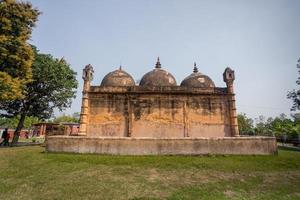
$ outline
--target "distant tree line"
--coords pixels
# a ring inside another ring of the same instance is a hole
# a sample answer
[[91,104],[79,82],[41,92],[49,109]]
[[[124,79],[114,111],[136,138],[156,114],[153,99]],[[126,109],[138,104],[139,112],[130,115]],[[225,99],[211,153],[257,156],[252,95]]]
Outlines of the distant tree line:
[[[75,123],[79,123],[80,113],[78,112],[76,112],[70,115],[63,114],[53,118],[46,120],[41,120],[40,118],[36,117],[31,117],[33,116],[27,117],[25,118],[23,128],[27,129],[31,128],[34,124],[42,122],[54,123],[71,122]],[[16,129],[20,120],[20,116],[18,114],[17,116],[11,117],[0,117],[0,128],[3,128]]]
[[253,119],[249,117],[244,113],[240,113],[242,114],[238,114],[238,118],[239,130],[241,135],[262,135],[275,136],[278,138],[285,136],[290,139],[295,139],[299,138],[300,130],[300,113],[292,114],[290,119],[285,114],[281,114],[281,115],[273,118],[271,117],[267,118],[263,116],[259,116],[258,118],[254,119]]
[[63,114],[59,116],[52,119],[48,120],[48,122],[59,123],[64,122],[68,122],[79,123],[80,115],[80,113],[78,112],[76,112],[71,115],[69,115]]
[[[16,129],[17,126],[20,120],[20,116],[16,116],[11,118],[4,117],[0,117],[0,127],[3,128]],[[26,117],[26,119],[24,121],[24,126],[22,126],[26,129],[29,129],[32,125],[37,123],[41,121],[39,118],[35,117]]]

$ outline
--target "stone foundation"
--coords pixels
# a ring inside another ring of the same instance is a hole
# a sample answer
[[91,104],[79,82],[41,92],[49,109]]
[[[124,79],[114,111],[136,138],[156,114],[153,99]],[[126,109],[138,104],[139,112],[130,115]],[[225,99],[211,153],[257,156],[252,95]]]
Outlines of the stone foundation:
[[86,153],[108,154],[119,155],[203,155],[207,154],[234,155],[272,155],[277,154],[277,145],[275,137],[231,137],[209,138],[161,138],[159,139],[149,138],[115,137],[96,137],[74,136],[49,136],[47,139],[46,150],[49,152],[63,152]]

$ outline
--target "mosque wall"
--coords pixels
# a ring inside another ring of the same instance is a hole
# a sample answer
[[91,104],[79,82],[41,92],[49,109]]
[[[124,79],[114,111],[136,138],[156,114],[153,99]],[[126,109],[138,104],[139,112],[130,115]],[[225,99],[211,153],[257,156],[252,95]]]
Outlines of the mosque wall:
[[229,108],[228,101],[226,96],[194,96],[187,99],[188,109],[187,119],[188,123],[188,133],[189,137],[218,137],[231,136],[230,123]]
[[176,95],[167,95],[157,94],[151,95],[147,94],[135,95],[135,100],[131,102],[132,108],[132,137],[153,137],[157,138],[180,137],[184,137],[184,131],[185,127],[184,120],[184,100],[180,100],[180,96]]
[[218,137],[231,136],[229,110],[227,95],[211,94],[207,95],[199,94],[170,94],[166,93],[154,94],[138,94],[129,92],[121,94],[115,93],[89,93],[89,108],[87,136],[96,137],[148,137],[161,138],[184,137]]
[[103,94],[99,95],[94,93],[89,99],[89,113],[88,118],[87,135],[90,136],[95,136],[95,137],[99,136],[112,137],[112,136],[117,137],[122,137],[127,135],[125,115],[124,114],[126,105],[124,96],[120,95],[110,94]]

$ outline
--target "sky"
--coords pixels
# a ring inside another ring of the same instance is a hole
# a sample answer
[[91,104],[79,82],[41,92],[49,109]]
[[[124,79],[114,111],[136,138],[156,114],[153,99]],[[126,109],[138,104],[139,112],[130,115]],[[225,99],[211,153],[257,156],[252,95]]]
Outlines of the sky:
[[[236,78],[234,83],[238,113],[244,113],[253,118],[263,115],[267,117],[273,117],[283,113],[290,115],[292,101],[286,98],[287,91],[298,88],[295,82],[298,76],[296,65],[300,55],[300,0],[294,0],[193,0],[30,0],[32,4],[42,12],[37,25],[34,29],[30,43],[34,44],[43,53],[48,53],[58,58],[64,57],[77,74],[79,85],[76,99],[73,100],[72,106],[65,111],[66,114],[80,112],[82,84],[81,74],[85,65],[90,64],[94,67],[94,79],[91,85],[100,85],[102,79],[106,74],[122,65],[123,69],[132,75],[135,80],[140,80],[143,75],[154,68],[158,55],[164,69],[173,74],[179,84],[187,76],[192,73],[194,61],[201,72],[211,77],[217,87],[225,87],[222,76],[226,67],[230,67],[235,70]],[[62,114],[56,111],[56,115]]]

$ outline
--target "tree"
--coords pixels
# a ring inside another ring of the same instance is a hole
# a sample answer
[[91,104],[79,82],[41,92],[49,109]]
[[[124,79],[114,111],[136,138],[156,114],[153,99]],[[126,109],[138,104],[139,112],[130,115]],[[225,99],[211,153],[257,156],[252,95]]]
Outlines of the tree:
[[33,51],[27,41],[30,37],[33,26],[34,27],[40,13],[37,9],[34,9],[30,3],[20,2],[13,0],[1,0],[0,3],[0,95],[0,101],[5,100],[10,100],[19,99],[24,97],[24,85],[31,81],[32,75],[31,67],[34,57]]
[[[289,92],[287,96],[290,100],[291,98],[293,102],[293,105],[291,109],[292,111],[299,110],[300,110],[300,87],[299,89],[300,83],[300,76],[299,76],[296,82],[296,83],[298,87],[299,88],[295,90],[295,89]],[[300,58],[299,58],[297,66],[299,75],[300,75]]]
[[55,108],[59,109],[61,111],[70,106],[73,98],[75,97],[76,90],[78,83],[76,79],[76,73],[72,70],[67,62],[63,59],[58,59],[54,58],[50,55],[37,53],[38,52],[34,46],[35,58],[32,68],[32,82],[26,84],[25,87],[26,94],[24,99],[18,100],[13,100],[0,102],[0,110],[5,111],[0,115],[10,117],[21,116],[14,134],[13,144],[17,143],[19,136],[19,134],[24,125],[25,118],[29,116],[36,117],[40,119],[47,119],[51,117]]
[[[16,116],[12,118],[2,117],[0,119],[0,127],[7,128],[15,129],[17,126],[20,119],[20,116]],[[24,121],[24,128],[29,128],[34,124],[40,122],[40,120],[36,117],[26,117],[26,119]]]
[[72,117],[77,119],[78,123],[80,119],[80,114],[82,113],[78,112],[74,112],[72,115]]
[[300,113],[293,113],[295,114],[291,114],[291,116],[293,119],[295,123],[299,123],[300,125]]
[[270,127],[271,127],[273,133],[277,136],[285,135],[292,136],[295,129],[295,123],[284,114],[282,114],[278,117],[275,117],[273,121],[270,123]]
[[240,134],[251,134],[249,133],[253,132],[253,121],[252,119],[247,117],[245,113],[240,113],[240,115],[239,113],[237,117],[238,119],[238,123]]
[[266,121],[266,120],[265,116],[260,115],[258,118],[255,118],[256,125],[255,129],[255,133],[258,135],[264,135],[269,133],[271,131],[267,128],[269,127]]

